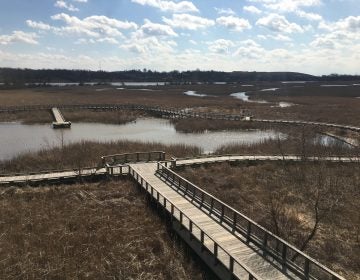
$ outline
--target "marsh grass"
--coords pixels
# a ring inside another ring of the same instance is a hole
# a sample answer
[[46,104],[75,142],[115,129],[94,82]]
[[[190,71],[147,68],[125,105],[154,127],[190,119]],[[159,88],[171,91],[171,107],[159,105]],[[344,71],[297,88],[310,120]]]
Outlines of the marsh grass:
[[202,153],[201,149],[195,146],[181,145],[165,145],[158,143],[151,143],[124,141],[117,141],[104,143],[87,141],[65,145],[59,143],[58,147],[50,147],[35,153],[29,153],[21,155],[10,160],[0,162],[0,173],[8,173],[19,172],[23,173],[40,171],[54,169],[66,169],[68,168],[77,169],[85,167],[95,167],[101,164],[101,156],[113,154],[138,152],[157,151],[166,151],[168,158],[172,155],[177,157],[192,156],[198,155]]
[[253,144],[230,144],[219,147],[215,152],[215,154],[231,154],[278,155],[297,155],[305,157],[316,156],[322,157],[323,156],[360,156],[360,147],[352,147],[340,141],[327,145],[316,140],[320,135],[321,131],[308,127],[294,127],[287,130],[282,126],[278,127],[275,126],[272,128],[283,133],[287,136],[284,138],[270,139],[266,139],[259,143]]
[[304,162],[300,163],[286,163],[281,161],[264,163],[215,164],[196,168],[188,167],[178,172],[184,177],[249,217],[296,246],[301,248],[315,226],[316,215],[314,210],[317,202],[319,222],[314,236],[305,247],[305,252],[327,266],[349,279],[359,279],[360,271],[360,249],[359,245],[360,235],[360,168],[359,164],[319,163]]
[[132,182],[125,180],[95,184],[33,188],[0,188],[0,209],[1,213],[0,234],[0,279],[148,279],[202,279],[201,272],[190,258],[186,257],[182,249],[171,238],[164,222],[159,217],[147,204],[144,196],[140,194]]
[[[303,120],[319,121],[346,124],[359,125],[360,121],[359,108],[360,104],[359,93],[359,88],[354,86],[337,88],[320,87],[321,83],[308,83],[300,88],[295,85],[288,85],[275,82],[253,82],[254,87],[243,87],[239,84],[229,85],[177,85],[161,87],[154,87],[155,91],[145,91],[135,88],[120,90],[113,87],[106,91],[96,91],[99,87],[70,87],[58,88],[54,87],[44,88],[30,88],[7,90],[0,90],[0,106],[48,104],[139,104],[165,107],[188,108],[216,113],[229,113],[236,114],[242,109],[249,109],[256,118]],[[267,104],[251,103],[235,99],[229,95],[234,92],[246,92],[253,97],[269,101]],[[202,98],[186,96],[183,92],[192,90],[212,96]],[[285,108],[279,108],[275,105],[281,101],[297,104],[296,106]],[[265,88],[280,88],[277,92],[261,92]]]

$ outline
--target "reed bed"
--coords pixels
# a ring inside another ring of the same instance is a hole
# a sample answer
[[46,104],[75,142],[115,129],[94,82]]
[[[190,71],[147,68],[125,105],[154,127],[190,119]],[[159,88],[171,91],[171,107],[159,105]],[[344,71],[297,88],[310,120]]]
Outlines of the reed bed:
[[188,167],[179,171],[181,175],[223,201],[251,218],[284,239],[302,249],[312,257],[339,273],[347,279],[359,279],[360,273],[360,215],[360,168],[359,164],[321,163],[302,162],[302,163],[270,162],[260,163],[216,164],[194,168]]
[[81,142],[64,145],[60,142],[58,147],[49,147],[38,152],[34,153],[29,153],[21,155],[10,160],[0,162],[0,173],[10,173],[17,172],[21,173],[42,171],[52,169],[79,169],[85,167],[95,167],[101,165],[101,156],[112,154],[155,151],[165,151],[169,157],[172,155],[178,157],[201,155],[202,151],[199,147],[177,144],[179,145],[165,145],[158,143],[151,143],[124,141],[105,142],[107,143],[87,141]]
[[145,197],[141,195],[132,182],[123,180],[114,182],[110,181],[94,184],[33,188],[0,188],[0,209],[1,213],[0,232],[0,279],[108,279],[202,279],[202,272],[191,258],[187,257],[183,248],[172,239],[165,224],[158,215],[147,206]]

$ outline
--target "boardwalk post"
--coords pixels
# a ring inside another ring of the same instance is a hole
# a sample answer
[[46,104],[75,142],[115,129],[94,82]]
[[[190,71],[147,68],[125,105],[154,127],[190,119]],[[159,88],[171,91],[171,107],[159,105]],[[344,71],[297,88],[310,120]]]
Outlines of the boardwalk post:
[[229,268],[230,272],[233,273],[234,269],[234,258],[231,256],[230,255]]
[[248,221],[247,234],[246,238],[248,243],[249,241],[250,243],[251,233],[251,225],[252,225],[250,221]]
[[214,264],[217,265],[218,261],[217,259],[218,255],[218,245],[214,240]]
[[309,259],[305,259],[304,270],[305,279],[309,279],[309,275],[310,267]]
[[200,228],[200,241],[202,245],[201,247],[201,251],[205,250],[204,249],[204,233]]
[[235,232],[236,230],[237,219],[237,215],[235,211],[233,213],[233,225],[232,232]]

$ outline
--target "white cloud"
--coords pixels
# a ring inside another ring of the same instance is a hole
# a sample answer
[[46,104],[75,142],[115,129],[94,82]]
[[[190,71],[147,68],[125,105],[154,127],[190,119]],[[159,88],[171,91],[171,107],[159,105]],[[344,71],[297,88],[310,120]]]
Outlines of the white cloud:
[[0,35],[0,45],[8,45],[12,43],[19,42],[36,45],[37,43],[38,45],[38,41],[36,39],[39,37],[34,33],[28,33],[21,31],[12,31],[14,32],[10,35]]
[[234,11],[230,8],[215,8],[217,7],[214,8],[219,15],[234,15],[236,14],[235,11]]
[[199,12],[199,11],[193,3],[189,1],[183,1],[177,2],[162,0],[130,0],[134,3],[136,3],[141,5],[145,5],[157,8],[165,12],[183,13],[190,12]]
[[242,46],[237,49],[234,54],[236,56],[238,56],[247,59],[259,59],[262,57],[264,57],[265,51],[265,49],[264,48],[254,41],[249,39],[249,40],[242,41],[241,44]]
[[27,20],[26,23],[29,27],[36,29],[45,30],[50,30],[51,28],[51,26],[40,21],[41,22],[36,22],[31,20]]
[[148,56],[148,55],[152,54],[156,55],[157,58],[162,55],[175,52],[173,47],[176,46],[176,42],[169,40],[170,41],[164,40],[160,40],[159,38],[155,37],[145,37],[143,38],[133,38],[129,40],[120,46],[123,49],[127,50],[136,54]]
[[79,11],[79,9],[75,7],[71,4],[69,4],[66,2],[62,0],[60,0],[55,2],[54,6],[59,8],[66,9],[73,12]]
[[230,49],[236,45],[230,40],[223,39],[219,39],[212,42],[207,42],[208,46],[209,44],[209,49],[210,51],[215,53],[226,54],[230,53]]
[[304,18],[311,21],[321,21],[323,19],[321,15],[314,13],[310,13],[300,10],[298,10],[295,12],[299,17]]
[[149,36],[172,36],[176,37],[178,36],[170,26],[156,23],[154,23],[147,19],[145,19],[144,22],[145,22],[144,25],[141,26],[140,30],[145,34]]
[[311,47],[319,48],[330,49],[334,49],[337,45],[335,40],[328,37],[319,37],[312,41],[310,44]]
[[336,29],[345,30],[351,32],[360,32],[360,16],[349,16],[349,17],[342,19],[335,23],[335,27]]
[[91,38],[89,39],[83,38],[81,38],[76,41],[75,40],[75,44],[79,45],[80,44],[90,44],[101,43],[105,43],[117,45],[119,44],[118,40],[117,40],[114,38],[109,37],[106,37],[102,38],[95,39]]
[[218,24],[226,27],[231,30],[238,31],[242,31],[245,29],[250,29],[251,27],[251,26],[248,20],[242,18],[231,16],[223,16],[218,18],[217,17],[216,21]]
[[244,5],[243,10],[248,12],[250,13],[257,14],[261,14],[262,12],[261,10],[256,7],[251,5],[252,6],[245,6]]
[[318,6],[322,4],[322,0],[248,0],[251,2],[260,3],[264,5],[264,7],[269,8],[267,9],[275,10],[278,12],[294,12],[300,8],[303,7],[309,7]]
[[289,42],[293,40],[289,37],[285,35],[281,34],[276,34],[278,35],[273,36],[275,35],[268,35],[268,38],[270,38],[277,41]]
[[62,35],[72,34],[85,35],[93,37],[99,37],[103,36],[108,37],[122,37],[123,35],[119,30],[137,29],[137,24],[133,23],[135,22],[122,21],[104,16],[92,16],[81,19],[74,16],[70,16],[64,13],[51,16],[51,19],[56,20],[60,20],[66,23],[66,26],[58,27],[51,26],[51,29],[56,33]]
[[260,19],[256,22],[256,25],[261,26],[267,28],[272,31],[276,32],[291,33],[298,32],[302,32],[304,31],[302,27],[295,23],[291,23],[282,15],[274,14],[270,14]]
[[75,2],[82,3],[86,3],[89,1],[87,0],[73,0]]
[[315,47],[321,47],[331,49],[345,48],[350,45],[353,45],[360,41],[360,16],[354,17],[355,16],[350,16],[339,20],[335,22],[330,22],[330,23],[322,21],[319,23],[318,28],[329,32],[315,35],[316,37],[310,44],[310,46]]
[[215,23],[214,21],[206,18],[201,17],[188,14],[173,14],[171,19],[169,18],[163,17],[163,21],[169,25],[175,28],[187,29],[192,30],[196,30],[202,28],[206,28],[214,25]]

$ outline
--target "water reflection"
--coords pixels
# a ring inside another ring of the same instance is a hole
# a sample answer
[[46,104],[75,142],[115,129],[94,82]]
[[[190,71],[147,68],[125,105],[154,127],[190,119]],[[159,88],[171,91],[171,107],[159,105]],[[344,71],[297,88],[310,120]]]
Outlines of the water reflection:
[[31,152],[49,148],[61,145],[62,141],[66,143],[77,142],[84,140],[90,140],[102,142],[106,142],[120,140],[127,140],[147,142],[159,142],[165,144],[181,144],[194,145],[202,148],[204,152],[211,152],[220,146],[233,143],[257,143],[270,138],[284,137],[284,135],[271,130],[262,131],[256,130],[222,131],[199,133],[185,133],[177,132],[169,120],[161,119],[140,119],[138,121],[124,125],[119,125],[92,123],[73,123],[71,129],[65,130],[53,130],[50,125],[26,125],[18,123],[0,123],[0,148],[0,160],[8,159],[25,152]]

